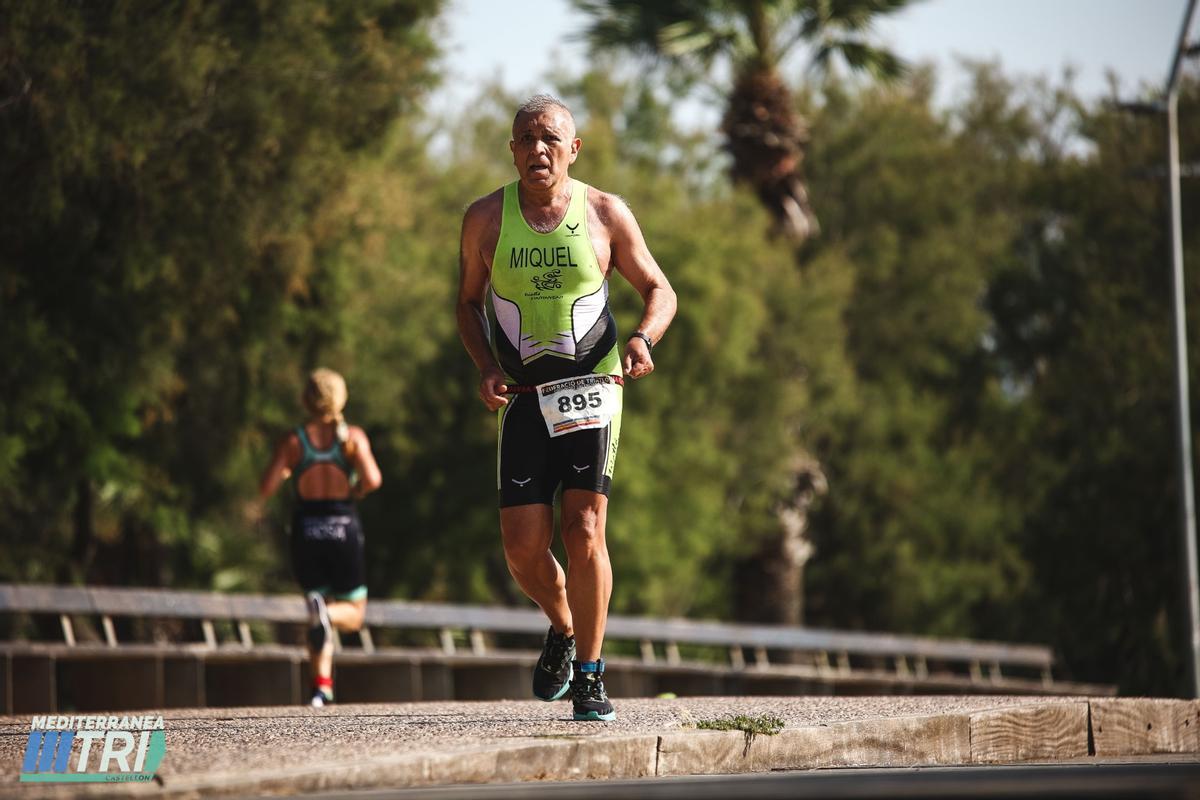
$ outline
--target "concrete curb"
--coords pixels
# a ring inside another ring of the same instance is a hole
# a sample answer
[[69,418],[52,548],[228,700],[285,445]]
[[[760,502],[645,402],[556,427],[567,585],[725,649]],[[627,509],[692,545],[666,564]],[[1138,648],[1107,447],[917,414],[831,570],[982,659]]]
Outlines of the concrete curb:
[[971,764],[992,764],[1063,760],[1087,756],[1089,752],[1089,702],[1056,702],[974,713],[970,715]]
[[180,777],[165,784],[159,796],[196,798],[229,793],[290,793],[406,786],[429,786],[445,784],[515,782],[547,780],[595,780],[641,778],[655,776],[658,736],[621,736],[572,740],[524,741],[520,743],[456,749],[438,753],[414,753],[393,757],[368,759],[357,763],[322,763],[303,770],[266,770],[255,773],[230,773]]
[[892,767],[957,765],[970,762],[969,719],[964,715],[946,715],[857,721],[821,726],[786,729],[774,736],[748,736],[738,731],[722,732],[690,731],[659,736],[658,776],[738,773],[763,771],[867,766]]
[[163,776],[163,786],[99,784],[35,788],[27,797],[65,795],[191,797],[260,793],[284,794],[317,791],[553,780],[597,780],[851,767],[905,767],[987,765],[1119,757],[1158,753],[1200,753],[1200,701],[1119,699],[1083,700],[1064,699],[942,714],[884,717],[789,728],[771,736],[688,729],[646,734],[525,737],[492,744],[449,747],[345,761],[324,761],[293,769],[269,768],[237,772],[216,770]]
[[1098,757],[1136,755],[1193,753],[1200,752],[1200,701],[1149,699],[1108,700],[1092,700],[1090,705],[1094,750]]

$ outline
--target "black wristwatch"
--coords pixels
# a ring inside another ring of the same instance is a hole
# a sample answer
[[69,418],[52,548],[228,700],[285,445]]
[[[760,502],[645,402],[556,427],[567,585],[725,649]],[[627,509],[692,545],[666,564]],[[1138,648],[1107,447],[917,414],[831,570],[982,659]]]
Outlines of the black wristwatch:
[[653,343],[650,337],[642,331],[635,331],[630,334],[629,339],[636,338],[640,338],[646,343],[648,351],[652,352],[653,347]]

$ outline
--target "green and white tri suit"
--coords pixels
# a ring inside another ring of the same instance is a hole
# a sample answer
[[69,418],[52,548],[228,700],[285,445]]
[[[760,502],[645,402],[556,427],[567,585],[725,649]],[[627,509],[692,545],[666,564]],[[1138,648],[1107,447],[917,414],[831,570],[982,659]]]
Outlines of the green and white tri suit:
[[[606,494],[610,491],[621,422],[621,369],[617,330],[608,302],[608,284],[602,273],[587,228],[587,185],[572,179],[570,202],[565,216],[555,230],[544,234],[531,229],[520,210],[517,182],[505,185],[501,229],[491,268],[492,346],[510,385],[519,389],[499,412],[498,481],[501,507],[534,503],[552,504],[557,487],[584,489]],[[603,415],[582,424],[595,426],[575,430],[576,420],[552,420],[553,410],[544,414],[538,397],[550,394],[545,385],[561,381],[570,386],[553,397],[570,410],[570,402],[599,405],[597,390],[603,390]]]

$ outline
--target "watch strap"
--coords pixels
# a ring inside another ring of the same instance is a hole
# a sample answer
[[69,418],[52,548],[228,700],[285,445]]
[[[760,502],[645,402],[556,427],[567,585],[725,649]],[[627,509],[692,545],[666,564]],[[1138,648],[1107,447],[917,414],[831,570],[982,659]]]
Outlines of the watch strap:
[[636,338],[640,338],[646,343],[648,351],[652,352],[654,344],[650,337],[645,333],[641,331],[635,331],[629,335],[629,339]]

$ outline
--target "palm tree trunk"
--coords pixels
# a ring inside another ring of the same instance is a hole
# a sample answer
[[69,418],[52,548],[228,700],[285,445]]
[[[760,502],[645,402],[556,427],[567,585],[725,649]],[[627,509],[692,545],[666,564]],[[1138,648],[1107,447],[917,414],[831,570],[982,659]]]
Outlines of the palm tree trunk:
[[809,202],[801,168],[808,139],[807,125],[795,110],[790,91],[774,68],[761,67],[747,70],[736,80],[722,124],[725,146],[733,159],[732,177],[735,182],[749,184],[775,220],[778,231],[799,244],[819,232],[819,224]]
[[827,480],[817,461],[806,455],[798,455],[793,465],[794,487],[790,496],[783,499],[776,509],[777,529],[762,541],[757,551],[736,565],[735,584],[738,588],[735,602],[737,619],[745,621],[790,625],[804,625],[803,582],[804,567],[814,551],[808,535],[809,511],[816,498],[827,491]]

